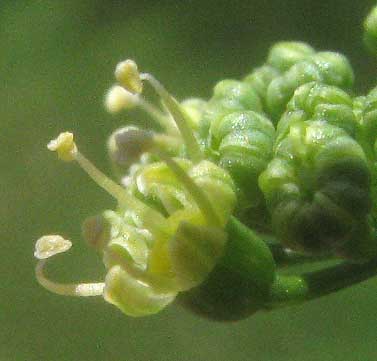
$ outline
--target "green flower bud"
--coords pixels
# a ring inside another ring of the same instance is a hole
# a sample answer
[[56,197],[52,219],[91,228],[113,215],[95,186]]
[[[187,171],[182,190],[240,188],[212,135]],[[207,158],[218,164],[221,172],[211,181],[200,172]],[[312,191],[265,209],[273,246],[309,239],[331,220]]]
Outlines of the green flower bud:
[[218,121],[223,117],[236,111],[251,110],[258,112],[262,112],[262,104],[257,93],[250,84],[234,80],[224,80],[215,85],[213,97],[207,103],[201,122],[199,133],[202,143],[206,149],[207,153],[211,154],[211,144],[210,146],[211,137],[209,133],[211,124]]
[[263,103],[264,108],[266,105],[266,101],[267,91],[268,87],[272,80],[278,77],[281,73],[273,67],[269,65],[264,65],[258,68],[257,68],[250,74],[244,78],[244,82],[250,84],[257,93]]
[[[223,168],[227,170],[232,177],[236,185],[238,194],[238,212],[240,215],[247,213],[244,217],[247,224],[259,223],[260,219],[266,213],[262,210],[264,206],[264,199],[258,185],[258,178],[260,174],[266,167],[272,157],[272,153],[275,131],[271,121],[261,114],[251,111],[243,111],[229,114],[212,122],[210,130],[212,147],[219,155],[218,164]],[[253,212],[246,211],[253,208]]]
[[341,128],[354,138],[356,134],[357,122],[353,109],[353,103],[351,97],[345,92],[337,87],[314,82],[312,82],[299,87],[295,92],[291,100],[287,106],[287,111],[280,120],[277,126],[277,143],[279,143],[280,139],[286,136],[290,126],[295,122],[309,120],[324,120],[328,123]]
[[203,123],[206,124],[207,130],[202,135],[206,138],[203,143],[212,160],[216,161],[221,166],[229,171],[237,186],[238,200],[237,214],[249,225],[258,225],[258,228],[265,228],[267,219],[265,205],[263,198],[257,184],[257,180],[260,173],[264,169],[272,154],[272,148],[274,133],[274,128],[271,122],[262,115],[261,103],[257,94],[253,89],[252,85],[235,81],[227,80],[220,82],[216,85],[212,99],[208,102],[207,109],[203,117]]
[[253,110],[258,112],[262,112],[262,106],[259,98],[256,92],[251,85],[240,81],[232,80],[224,80],[215,85],[213,96],[208,103],[206,111],[204,115],[204,120],[209,120],[209,124],[216,119],[232,112],[243,110]]
[[275,155],[265,171],[260,175],[259,183],[271,210],[273,225],[278,237],[290,247],[306,252],[338,252],[353,236],[356,229],[360,230],[360,224],[364,223],[370,210],[371,202],[369,191],[370,187],[370,173],[364,152],[351,135],[355,134],[356,119],[350,110],[351,101],[345,93],[333,87],[313,83],[302,86],[297,90],[288,107],[288,111],[278,126],[278,135],[275,145]]
[[290,69],[293,65],[306,59],[313,55],[315,53],[313,48],[306,44],[301,42],[280,42],[271,47],[267,60],[267,64],[257,68],[243,80],[247,83],[253,86],[253,87],[259,96],[263,104],[264,108],[267,108],[267,91],[268,87],[272,81],[282,75],[282,73]]
[[312,61],[319,67],[321,74],[322,78],[322,82],[329,85],[333,85],[345,90],[351,89],[354,83],[354,73],[351,65],[347,58],[342,54],[335,52],[325,51],[323,52],[319,52],[315,54],[311,57]]
[[364,155],[359,145],[342,130],[333,126],[318,122],[292,126],[288,136],[282,144],[276,157],[269,165],[260,178],[260,186],[270,206],[274,228],[281,240],[291,247],[297,249],[312,252],[328,252],[348,241],[352,230],[358,223],[370,211],[370,201],[369,190],[370,176]]
[[301,42],[291,42],[285,41],[283,42],[279,42],[272,46],[268,54],[267,63],[271,66],[278,70],[283,72],[287,70],[296,63],[306,59],[315,53],[315,50],[309,45],[305,43]]
[[313,81],[320,81],[322,80],[319,68],[312,62],[308,60],[298,63],[293,66],[282,75],[271,82],[267,90],[267,107],[268,111],[276,122],[284,111],[287,104],[294,92],[300,85]]
[[338,53],[324,52],[320,52],[301,62],[295,64],[281,76],[272,81],[269,86],[267,92],[267,102],[268,110],[275,120],[278,120],[284,111],[287,104],[294,92],[299,86],[312,81],[320,82],[325,84],[337,86],[347,90],[352,86],[354,77],[352,69],[347,59],[342,55]]
[[214,88],[213,98],[211,99],[220,100],[225,99],[229,101],[230,104],[234,103],[239,105],[245,108],[255,108],[257,111],[261,109],[260,102],[259,98],[253,89],[249,85],[244,83],[240,81],[227,79],[228,80],[223,80],[216,84]]

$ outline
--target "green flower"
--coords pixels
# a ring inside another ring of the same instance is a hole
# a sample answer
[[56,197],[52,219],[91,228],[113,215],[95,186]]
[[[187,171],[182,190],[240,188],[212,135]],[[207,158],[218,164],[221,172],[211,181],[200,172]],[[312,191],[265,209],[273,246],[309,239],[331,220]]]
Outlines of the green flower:
[[[132,183],[128,188],[124,188],[110,180],[94,167],[78,150],[71,133],[63,133],[56,139],[49,143],[49,149],[57,151],[60,158],[68,161],[76,160],[87,173],[101,186],[117,199],[119,205],[115,211],[105,211],[103,215],[107,225],[87,224],[86,234],[90,233],[90,228],[97,227],[97,231],[92,231],[91,240],[102,254],[107,273],[103,287],[103,295],[106,300],[115,305],[128,315],[139,316],[155,313],[173,301],[177,293],[194,287],[201,283],[212,270],[223,253],[227,237],[224,228],[233,210],[236,201],[233,183],[226,171],[210,162],[203,160],[195,164],[187,159],[173,159],[164,153],[148,134],[135,131],[130,137],[146,144],[150,144],[149,152],[154,152],[165,161],[145,165],[133,174]],[[46,248],[59,249],[60,253],[69,248],[61,248],[62,241],[57,245],[57,241],[63,238],[57,237],[42,237],[36,244],[36,258],[46,258],[58,252],[46,252]],[[102,287],[86,285],[85,292],[92,287],[94,296],[102,291]],[[40,268],[39,279],[44,286],[53,285],[46,283]],[[61,285],[48,287],[54,291],[63,289]],[[79,295],[78,288],[84,289],[84,285],[78,285],[75,289],[75,294]]]

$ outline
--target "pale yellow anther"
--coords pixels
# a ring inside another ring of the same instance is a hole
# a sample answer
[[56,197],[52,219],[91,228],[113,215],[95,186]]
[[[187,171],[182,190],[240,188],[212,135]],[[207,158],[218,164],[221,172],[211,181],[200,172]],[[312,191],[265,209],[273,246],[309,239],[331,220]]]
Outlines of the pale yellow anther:
[[47,148],[51,151],[56,151],[58,155],[59,159],[63,160],[64,161],[71,161],[75,159],[75,156],[77,152],[77,148],[75,143],[74,142],[74,138],[72,133],[68,132],[62,132],[56,139],[52,140],[48,143]]
[[132,93],[124,88],[117,85],[110,88],[106,95],[105,100],[105,105],[108,111],[112,113],[116,113],[122,110],[126,109],[130,109],[136,107],[139,103],[139,99],[138,95]]
[[72,245],[70,241],[65,239],[59,235],[46,235],[37,240],[35,245],[35,249],[34,256],[38,259],[46,259],[51,257],[59,253],[63,253],[70,249]]
[[125,88],[129,91],[133,93],[137,93],[138,94],[142,92],[143,88],[142,82],[140,76],[137,65],[133,60],[128,59],[117,64],[115,72],[115,76],[118,82]]

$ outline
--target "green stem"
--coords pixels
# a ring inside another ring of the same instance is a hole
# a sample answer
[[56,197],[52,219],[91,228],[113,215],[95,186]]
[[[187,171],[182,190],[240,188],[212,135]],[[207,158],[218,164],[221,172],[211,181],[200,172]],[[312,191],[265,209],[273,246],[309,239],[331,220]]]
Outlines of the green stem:
[[309,291],[306,298],[309,300],[321,297],[349,287],[367,280],[377,275],[377,258],[363,264],[354,264],[345,262],[345,263],[322,270],[308,273],[303,275],[308,286]]
[[377,258],[363,264],[352,264],[347,262],[321,270],[312,272],[305,273],[300,276],[277,276],[271,290],[270,297],[270,301],[265,305],[266,309],[273,309],[322,297],[352,286],[367,280],[372,277],[377,275]]

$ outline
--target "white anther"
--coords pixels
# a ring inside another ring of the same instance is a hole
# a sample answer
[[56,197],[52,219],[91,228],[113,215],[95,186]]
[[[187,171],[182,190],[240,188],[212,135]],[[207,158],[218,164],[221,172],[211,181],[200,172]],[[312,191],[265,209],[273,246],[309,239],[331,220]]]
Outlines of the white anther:
[[136,107],[139,103],[139,99],[138,95],[132,93],[124,88],[117,85],[110,88],[106,95],[105,100],[105,105],[107,110],[112,113],[116,113],[122,110],[126,109],[130,109]]
[[35,245],[35,249],[34,256],[38,259],[46,259],[51,257],[59,253],[63,253],[70,249],[72,245],[70,241],[65,239],[59,235],[47,235],[38,239]]

